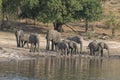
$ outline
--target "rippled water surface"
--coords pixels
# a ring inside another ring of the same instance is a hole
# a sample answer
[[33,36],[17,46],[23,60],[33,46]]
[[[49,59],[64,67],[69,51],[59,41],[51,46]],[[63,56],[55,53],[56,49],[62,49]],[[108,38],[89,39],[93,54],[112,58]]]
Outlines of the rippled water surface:
[[4,62],[0,62],[0,80],[120,80],[120,60],[118,59],[91,59],[76,57],[69,58],[63,57],[40,57],[42,58],[31,60],[14,61]]

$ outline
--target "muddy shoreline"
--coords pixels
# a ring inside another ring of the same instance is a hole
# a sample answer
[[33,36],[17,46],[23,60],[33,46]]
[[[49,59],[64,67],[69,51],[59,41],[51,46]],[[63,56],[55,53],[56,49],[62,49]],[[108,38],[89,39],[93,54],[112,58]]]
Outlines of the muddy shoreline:
[[[32,59],[40,57],[46,57],[53,56],[57,56],[58,53],[56,52],[51,51],[47,51],[45,50],[46,40],[44,34],[40,39],[40,51],[39,56],[37,52],[33,53],[30,53],[28,48],[27,47],[26,45],[25,48],[20,48],[16,47],[16,42],[15,37],[13,33],[0,32],[0,36],[1,34],[0,39],[0,61],[7,60],[21,60],[28,59]],[[111,57],[116,56],[118,58],[120,58],[120,42],[112,41],[102,40],[105,42],[109,45],[110,51],[110,53]],[[87,48],[86,48],[89,43],[91,40],[88,41],[84,40],[83,43],[83,49],[84,53],[79,56],[83,57],[87,57],[92,58],[87,52],[88,52]],[[107,54],[106,54],[103,56],[107,56]],[[74,56],[76,56],[75,54]]]

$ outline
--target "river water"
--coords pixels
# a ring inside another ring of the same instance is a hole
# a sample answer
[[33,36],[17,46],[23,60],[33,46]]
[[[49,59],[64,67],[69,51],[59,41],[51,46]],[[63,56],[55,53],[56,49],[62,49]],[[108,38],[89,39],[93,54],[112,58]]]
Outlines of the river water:
[[27,60],[14,61],[4,62],[0,62],[0,80],[120,80],[120,60],[118,59],[95,59],[76,57],[41,57],[37,59]]

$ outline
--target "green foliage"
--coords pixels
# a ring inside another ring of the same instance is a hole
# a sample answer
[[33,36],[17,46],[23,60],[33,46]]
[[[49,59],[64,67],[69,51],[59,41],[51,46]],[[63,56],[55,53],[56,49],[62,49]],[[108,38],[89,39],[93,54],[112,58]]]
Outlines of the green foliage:
[[120,22],[119,17],[115,16],[115,14],[114,13],[110,11],[109,13],[109,17],[105,23],[108,27],[111,27],[116,29],[117,27],[118,29],[119,24],[119,20]]
[[0,12],[2,8],[2,0],[0,0]]
[[18,7],[20,4],[20,0],[2,0],[2,8],[4,8],[5,12],[11,14],[9,13],[13,13],[17,12],[18,8]]
[[[75,20],[74,16],[75,12],[81,10],[82,9],[81,0],[49,0],[43,3],[45,4],[44,9],[44,11],[43,9],[41,13],[40,11],[39,20],[42,20],[44,22],[61,22],[62,23],[71,22]],[[41,19],[42,18],[44,19]]]
[[83,10],[81,11],[81,15],[84,20],[89,22],[94,21],[100,20],[102,16],[102,5],[100,0],[83,0]]
[[77,20],[83,19],[85,21],[89,21],[87,22],[99,20],[101,17],[102,13],[101,0],[0,0],[1,1],[3,1],[2,7],[3,5],[5,6],[1,8],[4,8],[6,13],[11,14],[15,13],[19,11],[20,11],[19,17],[26,18],[38,19],[40,21],[46,23],[50,22],[55,23],[64,23],[62,24],[69,22],[73,22]]

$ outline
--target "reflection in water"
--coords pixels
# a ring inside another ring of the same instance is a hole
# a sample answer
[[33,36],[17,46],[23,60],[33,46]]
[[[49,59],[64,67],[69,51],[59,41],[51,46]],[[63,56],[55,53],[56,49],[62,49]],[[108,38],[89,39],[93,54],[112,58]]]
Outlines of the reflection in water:
[[[16,79],[22,80],[118,80],[116,79],[120,80],[119,73],[120,75],[120,68],[119,70],[120,65],[120,61],[119,60],[99,59],[89,59],[77,57],[43,57],[38,59],[32,60],[24,60],[20,61],[4,62],[0,62],[0,80],[18,80]],[[110,71],[114,73],[110,76]],[[15,79],[13,79],[14,77]],[[115,65],[116,64],[118,65]]]

